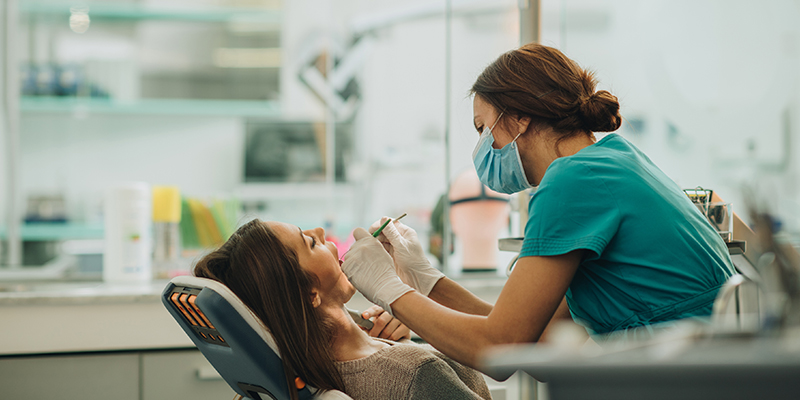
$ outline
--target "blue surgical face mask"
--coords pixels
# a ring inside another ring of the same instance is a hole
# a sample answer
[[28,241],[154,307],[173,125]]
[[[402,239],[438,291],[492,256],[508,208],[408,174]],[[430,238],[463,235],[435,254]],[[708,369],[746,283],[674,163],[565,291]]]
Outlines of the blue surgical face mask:
[[513,194],[532,187],[525,174],[516,141],[521,133],[516,136],[512,142],[500,149],[493,149],[494,138],[491,131],[499,121],[503,114],[502,112],[491,128],[485,128],[482,133],[473,153],[473,162],[481,182],[494,191],[507,194]]

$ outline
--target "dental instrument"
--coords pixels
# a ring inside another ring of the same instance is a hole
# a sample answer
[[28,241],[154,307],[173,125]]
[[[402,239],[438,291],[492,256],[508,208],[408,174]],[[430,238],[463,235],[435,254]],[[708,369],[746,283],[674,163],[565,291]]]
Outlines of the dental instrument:
[[362,317],[361,313],[357,311],[347,308],[348,312],[355,322],[359,326],[368,330],[372,329],[375,324],[371,321]]
[[[377,238],[385,227],[387,226],[389,222],[392,222],[392,219],[389,219],[380,226],[380,228],[375,231],[372,235],[373,237]],[[402,215],[394,219],[394,221],[398,221],[407,215],[407,213],[403,213]]]
[[[348,312],[356,324],[368,330],[373,328],[374,324],[373,322],[369,320],[362,317],[361,313],[352,309],[346,308]],[[372,236],[377,238],[377,237],[388,224],[393,219],[389,219],[380,226],[380,228],[373,233]],[[394,219],[394,221],[398,221],[407,215],[407,213],[403,213],[402,215]]]

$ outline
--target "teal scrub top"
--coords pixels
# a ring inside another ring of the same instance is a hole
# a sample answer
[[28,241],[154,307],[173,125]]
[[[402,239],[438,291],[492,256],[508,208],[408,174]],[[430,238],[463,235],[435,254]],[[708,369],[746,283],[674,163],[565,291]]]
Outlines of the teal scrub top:
[[620,135],[610,134],[572,156],[558,158],[550,165],[529,204],[529,215],[520,257],[561,255],[577,249],[588,249],[569,287],[566,297],[573,319],[584,326],[592,335],[615,333],[632,328],[690,317],[710,315],[715,297],[720,287],[732,274],[733,266],[725,243],[699,210],[676,184],[663,173],[648,157]]

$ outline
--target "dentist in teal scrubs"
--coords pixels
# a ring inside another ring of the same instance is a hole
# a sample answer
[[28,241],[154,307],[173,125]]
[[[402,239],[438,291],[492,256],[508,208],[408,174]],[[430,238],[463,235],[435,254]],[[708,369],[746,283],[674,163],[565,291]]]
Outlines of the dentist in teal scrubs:
[[472,158],[481,181],[493,190],[509,194],[538,186],[531,200],[520,257],[495,304],[486,303],[430,266],[415,232],[400,222],[389,224],[377,239],[359,227],[354,234],[357,240],[345,257],[342,269],[360,292],[400,320],[427,342],[457,361],[475,367],[482,352],[493,345],[539,341],[551,321],[570,317],[597,339],[623,336],[654,325],[662,326],[679,319],[710,316],[717,291],[734,271],[725,243],[681,189],[634,145],[615,132],[596,141],[595,132],[613,132],[622,122],[617,98],[605,90],[596,91],[596,78],[556,49],[537,44],[530,44],[503,54],[483,71],[472,87],[475,127],[479,136]]

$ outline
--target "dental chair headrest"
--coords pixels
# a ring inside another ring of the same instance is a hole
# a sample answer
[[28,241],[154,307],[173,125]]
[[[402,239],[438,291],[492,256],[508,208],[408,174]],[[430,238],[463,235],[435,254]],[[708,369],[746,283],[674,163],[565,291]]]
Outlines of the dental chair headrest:
[[273,337],[269,331],[255,314],[226,286],[215,280],[191,276],[177,276],[170,281],[177,286],[181,285],[199,287],[204,287],[214,291],[228,301],[234,309],[244,320],[264,341],[280,358],[280,353]]
[[297,379],[296,389],[287,387],[285,374],[277,345],[271,333],[247,306],[226,286],[214,280],[190,276],[179,276],[172,279],[162,293],[162,302],[202,353],[234,391],[243,396],[254,399],[290,400],[289,390],[298,390],[299,399],[345,400],[351,398],[340,391],[326,391],[321,393]]

